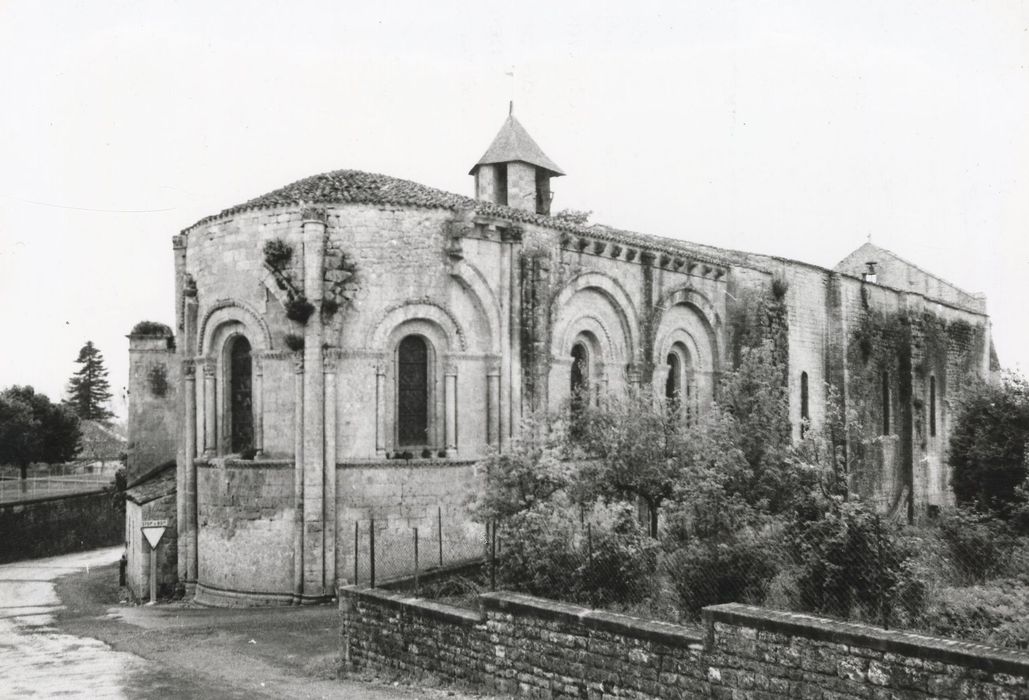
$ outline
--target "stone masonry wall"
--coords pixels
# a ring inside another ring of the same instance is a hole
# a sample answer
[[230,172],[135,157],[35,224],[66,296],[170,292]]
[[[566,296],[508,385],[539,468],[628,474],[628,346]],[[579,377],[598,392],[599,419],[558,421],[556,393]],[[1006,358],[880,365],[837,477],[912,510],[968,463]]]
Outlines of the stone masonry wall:
[[128,417],[127,478],[131,482],[154,467],[176,458],[178,446],[177,403],[180,369],[179,358],[167,337],[131,336],[130,341],[130,353],[129,390],[131,398]]
[[481,594],[479,612],[463,610],[386,591],[346,587],[340,589],[342,661],[346,670],[391,670],[417,677],[433,676],[500,692],[539,698],[671,698],[694,697],[739,698],[987,698],[997,700],[1029,697],[1029,656],[985,646],[901,633],[735,604],[705,608],[703,629],[650,621],[504,592]]
[[211,463],[198,463],[198,520],[200,526],[198,548],[198,581],[210,596],[251,593],[255,601],[265,598],[267,603],[291,600],[294,582],[294,518],[293,495],[294,471],[293,462],[243,462],[231,460],[211,460]]
[[24,559],[44,557],[118,544],[123,541],[124,513],[116,506],[114,493],[111,489],[94,492],[0,504],[0,563]]
[[344,463],[337,468],[337,570],[340,581],[354,582],[354,528],[358,527],[358,580],[367,582],[369,574],[370,538],[371,520],[375,519],[377,580],[382,581],[399,576],[408,576],[414,572],[414,545],[413,528],[419,528],[419,564],[422,569],[439,564],[439,526],[442,522],[444,565],[482,557],[484,537],[482,526],[472,523],[467,511],[468,501],[479,485],[480,478],[473,463],[418,459]]

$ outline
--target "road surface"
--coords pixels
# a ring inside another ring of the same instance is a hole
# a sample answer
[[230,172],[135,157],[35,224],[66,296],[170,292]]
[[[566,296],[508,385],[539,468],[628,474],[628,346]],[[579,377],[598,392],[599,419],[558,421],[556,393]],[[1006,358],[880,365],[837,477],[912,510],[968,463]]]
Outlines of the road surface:
[[397,700],[480,697],[441,689],[420,689],[387,683],[381,679],[337,680],[338,618],[335,610],[327,606],[262,609],[214,609],[178,604],[137,607],[118,603],[117,564],[121,547],[0,565],[0,697],[17,697],[234,698],[352,698],[356,700]]

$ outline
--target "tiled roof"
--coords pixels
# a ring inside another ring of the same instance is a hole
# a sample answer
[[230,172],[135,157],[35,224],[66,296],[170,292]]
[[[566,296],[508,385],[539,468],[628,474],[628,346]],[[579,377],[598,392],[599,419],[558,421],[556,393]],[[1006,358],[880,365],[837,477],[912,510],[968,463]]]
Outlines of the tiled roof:
[[522,223],[529,223],[561,231],[625,244],[645,246],[684,254],[701,261],[725,264],[722,259],[689,243],[597,225],[581,225],[562,219],[479,200],[386,175],[354,170],[338,170],[305,178],[201,220],[186,230],[247,211],[305,205],[349,203],[420,207],[452,210],[473,209],[477,214]]
[[476,169],[481,165],[522,161],[549,171],[553,174],[559,176],[565,174],[541,149],[515,117],[511,113],[485,153],[468,174],[474,174]]
[[170,461],[145,474],[126,490],[126,496],[128,500],[141,505],[176,492],[176,478],[175,461]]

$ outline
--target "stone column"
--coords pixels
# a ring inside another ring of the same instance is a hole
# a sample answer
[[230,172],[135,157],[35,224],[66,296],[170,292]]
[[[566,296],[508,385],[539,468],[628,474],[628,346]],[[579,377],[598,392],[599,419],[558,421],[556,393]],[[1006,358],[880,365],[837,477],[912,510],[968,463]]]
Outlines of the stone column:
[[508,372],[508,379],[510,395],[509,404],[509,425],[508,436],[517,437],[520,429],[522,414],[522,394],[521,309],[522,298],[519,253],[524,232],[520,226],[511,226],[502,231],[502,239],[508,248],[509,304],[508,314],[509,318],[507,342],[510,356]]
[[217,421],[216,404],[216,364],[214,360],[209,358],[203,366],[204,388],[204,455],[208,457],[217,455],[217,432],[216,425]]
[[500,423],[500,364],[496,363],[489,366],[487,370],[487,441],[489,445],[495,448],[499,447]]
[[309,209],[303,213],[304,269],[304,295],[316,309],[305,324],[303,421],[304,521],[304,548],[303,597],[305,601],[324,596],[324,527],[325,438],[324,409],[323,330],[320,310],[323,297],[323,265],[326,227],[324,211]]
[[257,457],[264,457],[263,446],[263,369],[264,359],[262,355],[255,353],[252,358],[253,366],[252,396],[253,400],[252,408],[254,432],[253,436],[254,442],[253,446]]
[[500,248],[500,283],[498,294],[500,305],[500,346],[501,350],[500,401],[500,431],[497,446],[499,452],[506,451],[511,433],[511,361],[512,349],[510,339],[511,301],[511,262],[512,246],[507,235],[501,232],[502,242]]
[[303,404],[304,392],[304,359],[302,353],[298,352],[294,354],[294,522],[293,554],[294,564],[294,603],[299,604],[302,598],[303,586],[303,571],[304,525],[303,521],[304,505],[304,473],[303,469],[304,459],[304,408]]
[[376,364],[376,428],[375,443],[377,456],[384,456],[387,448],[386,429],[386,370],[384,361]]
[[325,566],[324,575],[326,593],[330,595],[334,593],[336,580],[336,468],[337,406],[337,385],[336,376],[339,350],[334,349],[327,350],[323,369],[325,390],[324,411],[325,438],[324,505],[325,516],[324,557]]
[[[183,493],[178,497],[183,506],[181,519],[178,525],[179,535],[179,578],[189,587],[194,586],[197,579],[197,564],[198,552],[197,548],[198,530],[197,493],[197,475],[195,457],[197,451],[196,416],[196,389],[195,362],[186,359],[183,363],[185,420],[184,465]],[[187,589],[187,594],[193,593]]]
[[453,456],[457,451],[457,369],[455,364],[448,364],[445,369],[444,384],[445,430],[445,447],[447,456]]

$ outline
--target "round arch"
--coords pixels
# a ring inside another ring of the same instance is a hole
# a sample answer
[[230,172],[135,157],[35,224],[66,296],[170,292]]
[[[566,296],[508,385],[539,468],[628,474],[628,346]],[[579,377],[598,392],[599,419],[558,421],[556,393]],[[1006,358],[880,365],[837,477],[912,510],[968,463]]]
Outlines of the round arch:
[[254,351],[269,350],[272,346],[272,339],[270,331],[263,318],[250,306],[237,300],[226,299],[215,302],[205,314],[199,328],[196,354],[200,356],[217,354],[222,346],[216,342],[217,336],[223,334],[223,326],[230,325],[241,326]]
[[[552,317],[556,319],[554,327],[552,350],[555,357],[561,357],[565,352],[564,342],[567,335],[574,332],[573,327],[585,314],[580,310],[576,313],[576,297],[591,292],[603,298],[616,323],[607,325],[617,325],[625,342],[623,362],[629,363],[635,360],[641,346],[639,335],[639,314],[630,296],[618,281],[607,275],[597,272],[584,272],[572,278],[558,293],[551,304]],[[587,306],[595,317],[602,313],[600,309]],[[613,335],[608,333],[609,339]]]

